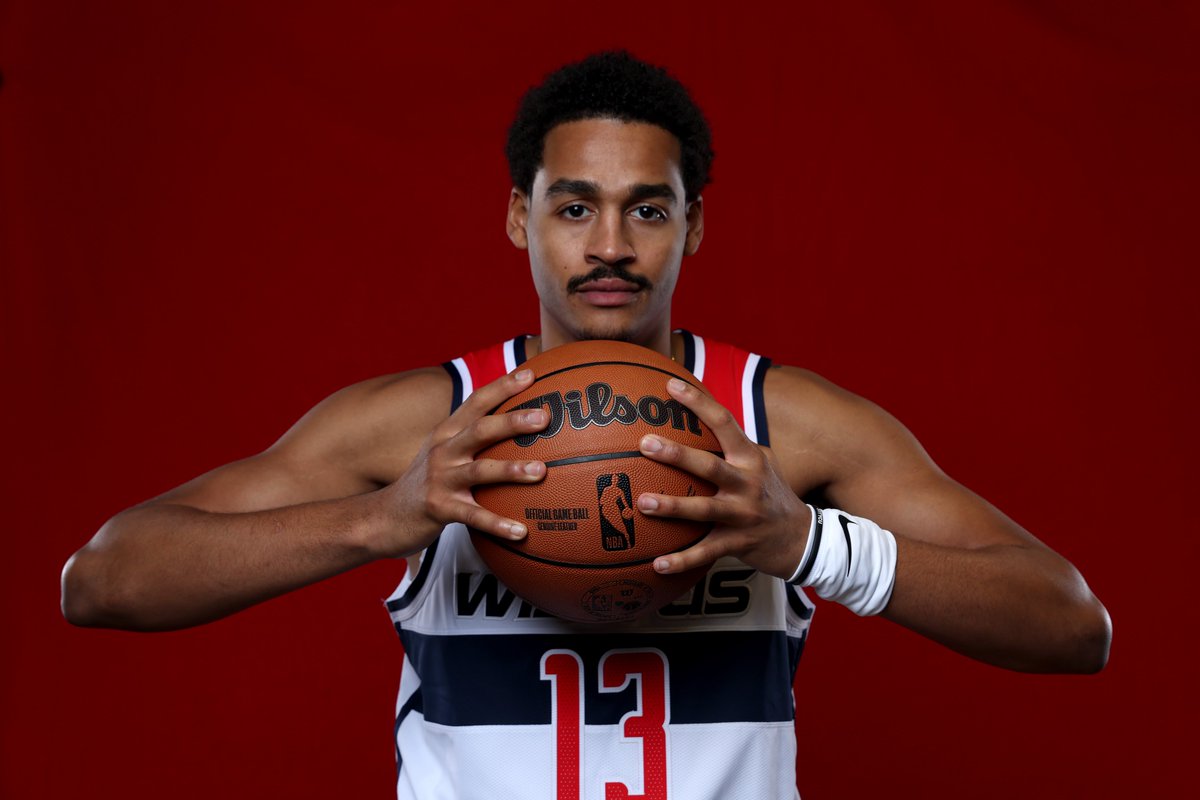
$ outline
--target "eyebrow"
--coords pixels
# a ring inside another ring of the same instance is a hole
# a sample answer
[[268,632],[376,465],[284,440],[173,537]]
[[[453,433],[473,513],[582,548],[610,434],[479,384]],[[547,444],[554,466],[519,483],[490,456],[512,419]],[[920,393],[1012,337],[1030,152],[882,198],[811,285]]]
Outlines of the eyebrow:
[[[597,197],[600,193],[599,185],[589,180],[561,178],[552,183],[545,192],[545,198],[550,199],[558,195],[577,195],[585,197]],[[636,184],[631,186],[625,202],[636,202],[652,198],[662,198],[674,203],[678,198],[671,185],[664,183],[656,184]]]

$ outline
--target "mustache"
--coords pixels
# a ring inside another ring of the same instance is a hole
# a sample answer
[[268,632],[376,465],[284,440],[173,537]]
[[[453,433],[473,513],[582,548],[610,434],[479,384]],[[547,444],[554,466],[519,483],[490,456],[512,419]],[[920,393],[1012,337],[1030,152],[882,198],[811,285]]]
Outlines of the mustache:
[[653,284],[650,280],[643,276],[630,273],[621,264],[603,264],[583,275],[570,278],[567,285],[568,294],[578,292],[579,287],[592,281],[607,279],[618,279],[634,285],[641,289],[648,289],[653,288]]

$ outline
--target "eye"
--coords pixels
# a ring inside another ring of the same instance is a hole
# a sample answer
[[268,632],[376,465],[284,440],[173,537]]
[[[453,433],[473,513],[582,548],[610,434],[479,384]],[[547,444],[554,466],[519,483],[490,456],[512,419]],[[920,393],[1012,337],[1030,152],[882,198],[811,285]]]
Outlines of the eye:
[[582,219],[590,213],[590,209],[586,206],[582,204],[575,203],[567,206],[558,213],[570,219]]
[[663,211],[653,205],[643,204],[635,208],[632,213],[639,219],[645,221],[665,221],[667,217]]

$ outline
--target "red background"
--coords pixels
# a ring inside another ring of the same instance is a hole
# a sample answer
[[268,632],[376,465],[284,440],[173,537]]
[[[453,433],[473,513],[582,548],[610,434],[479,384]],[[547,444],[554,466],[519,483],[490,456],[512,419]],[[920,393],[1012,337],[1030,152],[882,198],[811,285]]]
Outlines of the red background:
[[552,67],[601,47],[621,46],[672,67],[709,113],[718,151],[702,252],[685,263],[675,322],[814,370],[885,405],[909,425],[941,465],[1076,563],[1114,616],[1115,638],[1109,669],[1092,678],[1025,676],[978,665],[888,623],[821,606],[798,679],[801,790],[806,798],[1165,796],[1190,770],[1197,707],[1190,588],[1196,529],[1187,492],[1196,472],[1196,187],[1200,185],[1197,12],[1185,3],[801,3],[786,11],[711,12],[694,3],[494,4],[472,12],[392,3],[38,3],[0,2],[0,308],[3,312],[4,546],[0,560],[0,796],[19,798],[388,797],[392,790],[391,713],[401,653],[380,603],[401,575],[400,563],[379,563],[200,629],[152,636],[71,629],[57,613],[59,567],[109,515],[213,466],[262,449],[321,397],[354,380],[444,360],[537,323],[524,259],[502,232],[508,186],[501,142],[519,93]]

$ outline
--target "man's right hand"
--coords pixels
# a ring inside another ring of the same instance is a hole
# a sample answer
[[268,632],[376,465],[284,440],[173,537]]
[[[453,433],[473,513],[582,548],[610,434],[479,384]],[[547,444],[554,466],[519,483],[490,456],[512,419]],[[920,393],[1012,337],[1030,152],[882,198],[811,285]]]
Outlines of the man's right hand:
[[491,410],[530,385],[533,378],[532,371],[525,369],[506,375],[474,392],[452,415],[433,430],[404,474],[382,492],[399,517],[394,528],[410,533],[403,541],[386,545],[380,556],[407,556],[429,545],[447,523],[461,522],[477,530],[502,538],[520,540],[528,531],[521,522],[500,516],[478,505],[471,490],[474,485],[501,483],[534,483],[544,478],[546,467],[542,461],[508,461],[475,458],[476,454],[490,446],[506,439],[540,430],[548,423],[548,413],[541,409],[525,409],[498,415],[488,414]]
[[478,507],[471,494],[472,485],[502,482],[534,482],[544,477],[544,463],[474,459],[477,452],[512,435],[536,431],[546,424],[545,412],[527,410],[494,416],[488,413],[532,382],[527,369],[480,388],[449,417],[450,381],[442,369],[428,369],[371,380],[342,390],[319,404],[266,452],[218,468],[153,499],[113,516],[64,567],[62,613],[74,624],[141,630],[162,630],[198,625],[381,558],[414,555],[432,542],[446,523],[458,521],[500,537],[521,538],[524,526]]

